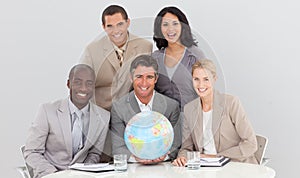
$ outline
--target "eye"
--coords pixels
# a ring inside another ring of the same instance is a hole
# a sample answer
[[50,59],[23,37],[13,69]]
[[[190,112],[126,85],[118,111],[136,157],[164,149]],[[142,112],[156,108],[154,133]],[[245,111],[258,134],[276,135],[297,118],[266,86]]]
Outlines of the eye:
[[161,24],[163,25],[161,26],[167,27],[169,25],[167,24],[169,23],[165,22]]
[[179,22],[178,21],[174,21],[173,24],[173,26],[175,26],[179,25]]
[[149,75],[148,74],[147,79],[151,79],[151,80],[155,78],[155,76],[151,75]]
[[117,24],[118,27],[122,27],[125,23],[123,22],[121,22]]

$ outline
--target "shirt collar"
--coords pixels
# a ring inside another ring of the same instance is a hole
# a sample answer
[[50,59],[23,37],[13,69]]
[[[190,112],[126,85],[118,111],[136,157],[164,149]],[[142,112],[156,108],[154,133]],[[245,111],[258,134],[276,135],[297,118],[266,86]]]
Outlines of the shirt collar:
[[120,48],[117,46],[112,42],[112,44],[114,48],[116,51],[121,50],[124,52],[126,50],[129,39],[129,33],[127,33],[127,39],[124,45]]
[[134,95],[137,101],[139,107],[142,112],[144,107],[149,107],[152,112],[153,99],[155,94],[155,90],[154,89],[153,94],[148,104],[147,105],[142,103],[135,94],[134,92]]
[[68,99],[68,101],[69,109],[71,114],[72,114],[77,111],[79,110],[83,112],[85,114],[87,114],[89,111],[90,107],[90,103],[87,104],[84,108],[80,109],[77,108],[71,100],[70,96]]

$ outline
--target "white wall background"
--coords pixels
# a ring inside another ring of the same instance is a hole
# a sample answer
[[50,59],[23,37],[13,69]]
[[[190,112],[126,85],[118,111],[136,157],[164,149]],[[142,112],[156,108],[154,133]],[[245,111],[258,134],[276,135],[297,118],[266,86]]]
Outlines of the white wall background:
[[[300,150],[299,142],[300,118],[299,109],[300,93],[300,81],[299,59],[300,43],[299,1],[295,0],[228,0],[224,1],[210,0],[160,1],[162,2],[150,1],[127,0],[127,1],[114,1],[124,6],[132,19],[144,17],[154,17],[163,6],[170,5],[175,5],[185,12],[194,30],[201,34],[215,51],[225,79],[226,92],[239,96],[257,133],[263,134],[269,138],[267,156],[272,158],[268,165],[276,170],[277,177],[298,177]],[[95,0],[84,1],[60,0],[13,0],[0,3],[0,67],[1,119],[0,129],[1,147],[0,155],[1,163],[1,177],[19,177],[18,173],[13,168],[22,164],[19,148],[25,142],[28,129],[35,115],[39,104],[67,96],[66,80],[69,69],[76,63],[85,45],[99,34],[103,32],[99,20],[99,16],[102,11],[109,3],[105,1]],[[150,33],[152,27],[148,27]]]

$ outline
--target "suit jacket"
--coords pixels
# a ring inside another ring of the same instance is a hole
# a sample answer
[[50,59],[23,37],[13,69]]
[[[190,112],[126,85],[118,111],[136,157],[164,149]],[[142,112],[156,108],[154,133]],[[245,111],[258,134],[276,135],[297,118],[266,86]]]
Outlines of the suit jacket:
[[[214,97],[212,119],[212,130],[214,137],[214,141],[217,153],[217,155],[222,155],[230,158],[234,161],[242,162],[255,163],[257,164],[257,160],[255,159],[254,154],[257,149],[257,143],[255,133],[238,98],[230,95],[222,94],[216,91],[215,90]],[[177,156],[182,156],[186,157],[186,152],[189,151],[195,150],[203,152],[203,125],[202,108],[200,98],[197,98],[184,106],[184,112],[183,133],[182,146]]]
[[193,47],[187,48],[179,64],[174,73],[173,77],[170,79],[168,75],[166,67],[164,62],[165,60],[165,49],[158,50],[152,53],[152,55],[157,61],[159,67],[158,69],[159,77],[157,82],[155,86],[155,90],[162,94],[167,96],[178,101],[182,111],[185,104],[189,102],[198,97],[193,87],[192,78],[191,71],[192,73],[192,66],[196,61],[204,58],[203,52],[195,46],[191,46]]
[[24,157],[29,166],[33,168],[34,177],[41,177],[47,174],[61,170],[67,169],[69,165],[71,165],[77,162],[84,162],[95,163],[99,161],[103,148],[108,128],[110,117],[110,113],[90,102],[90,121],[87,138],[82,149],[72,158],[72,144],[71,121],[68,103],[68,98],[66,99],[44,104],[39,109],[36,118],[29,131],[29,135],[25,146]]
[[84,52],[80,62],[90,65],[94,69],[96,76],[96,85],[94,99],[97,105],[106,109],[110,111],[111,105],[113,99],[118,99],[129,92],[131,85],[130,79],[128,80],[130,65],[132,60],[137,56],[143,54],[151,54],[152,50],[152,43],[144,39],[129,33],[129,37],[126,49],[124,53],[124,62],[121,68],[115,51],[113,45],[108,36],[104,36],[99,40],[94,41],[87,46]]
[[[136,99],[134,95],[134,90],[128,94],[124,96],[118,101],[113,102],[111,113],[111,120],[112,142],[112,150],[113,154],[127,154],[128,158],[129,158],[131,154],[129,150],[128,150],[124,141],[124,132],[127,124],[132,117],[136,114],[141,112]],[[181,137],[181,132],[180,111],[178,103],[174,100],[156,92],[153,99],[152,110],[158,112],[162,114],[167,118],[168,118],[174,130],[174,141],[170,150],[171,154],[169,154],[171,159],[176,158],[179,149]]]

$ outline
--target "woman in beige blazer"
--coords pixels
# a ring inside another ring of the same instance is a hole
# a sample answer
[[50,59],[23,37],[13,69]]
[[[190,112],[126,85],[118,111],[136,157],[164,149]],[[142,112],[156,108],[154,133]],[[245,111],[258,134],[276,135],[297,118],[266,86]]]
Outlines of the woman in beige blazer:
[[257,164],[257,161],[254,156],[254,153],[257,149],[257,145],[255,133],[238,98],[227,94],[222,94],[213,88],[216,80],[216,68],[211,60],[200,60],[195,63],[192,68],[193,85],[195,90],[199,97],[185,105],[184,110],[184,118],[182,134],[182,146],[178,154],[177,159],[174,160],[173,164],[177,166],[184,166],[186,162],[186,151],[200,151],[203,157],[208,157],[223,156],[231,158],[232,161],[244,162]]

